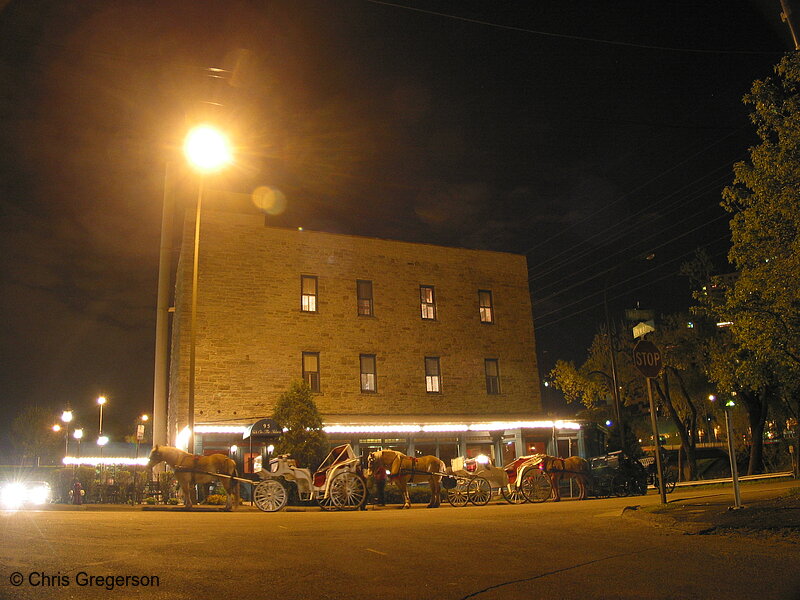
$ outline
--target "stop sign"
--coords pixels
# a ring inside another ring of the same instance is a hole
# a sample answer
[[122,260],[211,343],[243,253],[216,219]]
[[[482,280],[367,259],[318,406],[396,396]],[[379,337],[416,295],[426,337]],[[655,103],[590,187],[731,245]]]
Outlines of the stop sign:
[[640,340],[633,349],[632,357],[634,366],[647,378],[654,378],[658,376],[662,368],[662,360],[661,353],[657,346],[651,342],[644,340]]

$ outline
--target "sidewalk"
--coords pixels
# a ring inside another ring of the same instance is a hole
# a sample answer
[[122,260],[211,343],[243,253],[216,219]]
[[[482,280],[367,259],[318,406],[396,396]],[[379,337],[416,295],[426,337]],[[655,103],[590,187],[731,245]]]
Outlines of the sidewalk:
[[626,508],[622,516],[636,518],[656,526],[669,527],[690,534],[717,534],[776,535],[800,543],[800,481],[790,480],[779,481],[763,480],[748,483],[740,487],[743,508],[735,509],[732,485],[728,482],[725,486],[715,486],[708,488],[683,489],[667,496],[667,505],[661,505],[658,494],[648,495],[646,504]]

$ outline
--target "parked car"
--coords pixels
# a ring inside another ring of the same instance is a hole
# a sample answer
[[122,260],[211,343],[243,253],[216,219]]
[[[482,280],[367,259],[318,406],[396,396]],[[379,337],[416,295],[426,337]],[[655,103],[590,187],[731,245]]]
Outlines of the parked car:
[[0,484],[0,508],[8,510],[12,510],[25,507],[36,506],[47,504],[52,501],[52,491],[50,485],[46,481],[26,480],[18,480],[14,481],[7,481]]

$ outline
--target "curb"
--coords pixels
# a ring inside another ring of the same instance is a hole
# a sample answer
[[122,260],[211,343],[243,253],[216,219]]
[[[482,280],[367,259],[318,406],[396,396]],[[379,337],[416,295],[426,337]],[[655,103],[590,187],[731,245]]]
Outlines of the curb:
[[671,516],[664,514],[654,513],[642,510],[642,505],[626,506],[622,512],[622,516],[628,518],[632,518],[652,526],[673,529],[688,535],[699,535],[706,534],[714,530],[715,526],[711,523],[678,520]]

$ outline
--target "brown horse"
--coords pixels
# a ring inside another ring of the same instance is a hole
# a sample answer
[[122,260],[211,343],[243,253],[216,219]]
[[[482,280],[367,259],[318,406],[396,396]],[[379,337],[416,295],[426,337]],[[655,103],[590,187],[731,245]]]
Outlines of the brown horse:
[[368,475],[380,469],[388,470],[388,480],[396,485],[404,497],[404,504],[402,508],[411,508],[410,498],[407,486],[408,483],[428,483],[431,490],[431,500],[427,508],[435,508],[440,506],[441,484],[441,477],[445,472],[445,464],[435,456],[410,457],[399,452],[387,450],[371,452],[368,463]]
[[559,458],[546,455],[542,457],[539,467],[550,479],[552,490],[552,497],[553,501],[560,501],[559,483],[563,479],[573,478],[577,481],[579,489],[579,500],[584,500],[586,496],[587,485],[591,474],[589,463],[583,458],[579,456],[572,456],[566,459]]
[[[230,477],[237,477],[238,473],[235,461],[222,454],[214,454],[206,456],[192,455],[177,448],[168,446],[156,445],[150,453],[148,469],[162,462],[174,468],[176,478],[180,485],[184,496],[184,505],[186,509],[191,509],[193,502],[194,484],[207,484],[215,480],[220,481],[227,493],[226,510],[230,510],[239,504],[239,482]],[[216,474],[227,475],[228,477],[215,476]]]

